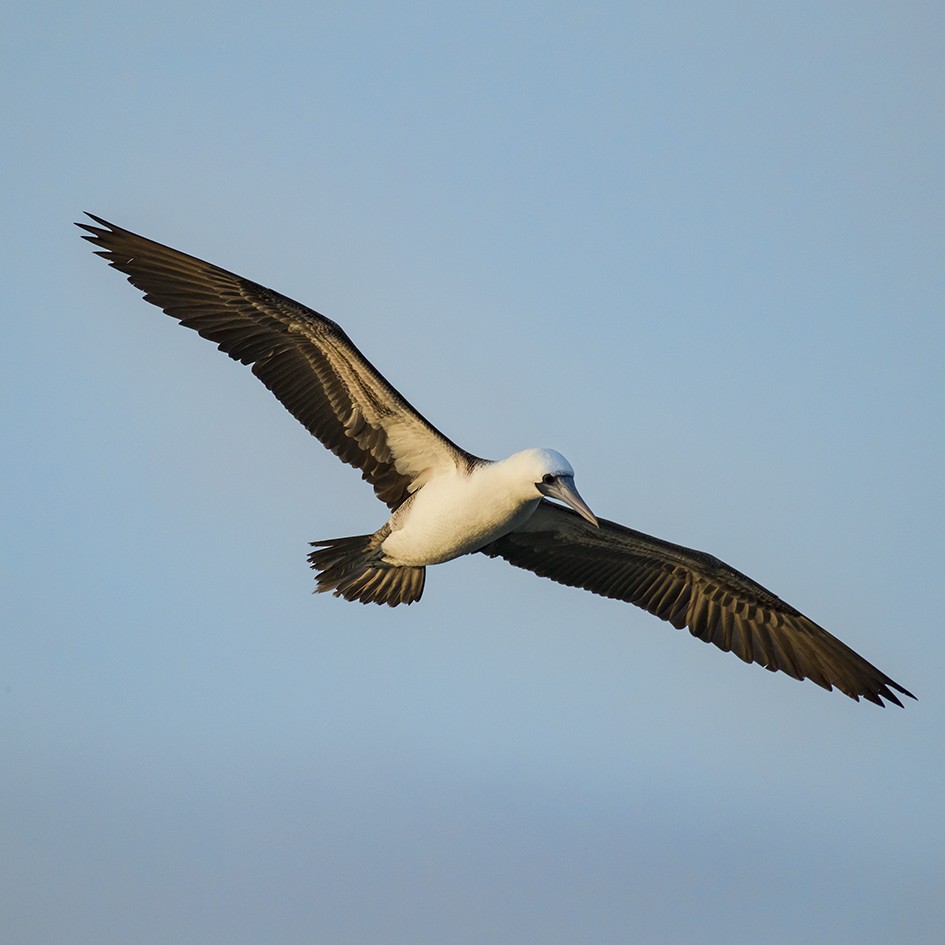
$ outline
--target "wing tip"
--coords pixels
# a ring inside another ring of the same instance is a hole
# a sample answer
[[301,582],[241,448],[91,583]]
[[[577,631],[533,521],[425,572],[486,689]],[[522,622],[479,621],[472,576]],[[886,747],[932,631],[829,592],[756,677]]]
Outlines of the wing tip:
[[[852,699],[858,702],[862,699],[883,708],[889,703],[901,708],[905,708],[904,704],[893,690],[897,690],[900,694],[913,700],[918,701],[917,697],[911,692],[889,678],[883,678],[880,684],[867,689],[858,690],[854,689],[848,691],[835,684],[836,688]],[[831,685],[826,688],[833,688]]]
[[85,215],[100,226],[96,227],[84,221],[75,221],[74,225],[90,232],[103,232],[99,227],[104,227],[112,231],[119,229],[105,219],[87,211],[82,211]]
[[[97,246],[107,245],[106,240],[110,237],[122,232],[120,228],[104,219],[85,210],[85,215],[100,225],[96,226],[83,221],[75,221],[74,225],[83,230],[82,239],[88,241]],[[95,254],[107,258],[109,250],[97,250]]]
[[905,708],[904,704],[892,690],[894,689],[904,696],[918,702],[917,696],[894,681],[887,679],[884,686],[880,690],[878,694],[900,708]]

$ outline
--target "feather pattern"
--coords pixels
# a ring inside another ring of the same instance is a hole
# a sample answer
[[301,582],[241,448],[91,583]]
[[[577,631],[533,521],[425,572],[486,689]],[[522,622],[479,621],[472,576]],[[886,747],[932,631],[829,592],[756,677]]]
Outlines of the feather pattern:
[[568,508],[543,500],[527,522],[483,548],[482,552],[557,582],[636,605],[703,640],[772,671],[780,670],[797,679],[807,678],[828,690],[835,687],[855,700],[864,699],[882,706],[884,699],[902,706],[893,689],[906,696],[911,694],[832,635],[759,584],[713,556],[658,539],[602,518],[597,528]]
[[79,224],[108,264],[126,274],[130,283],[145,293],[145,299],[216,344],[233,359],[252,366],[253,372],[304,427],[343,461],[361,470],[380,500],[393,510],[434,475],[473,467],[479,460],[454,444],[430,424],[375,369],[337,324],[311,309],[261,285],[199,259],[123,229],[89,213],[99,226]]

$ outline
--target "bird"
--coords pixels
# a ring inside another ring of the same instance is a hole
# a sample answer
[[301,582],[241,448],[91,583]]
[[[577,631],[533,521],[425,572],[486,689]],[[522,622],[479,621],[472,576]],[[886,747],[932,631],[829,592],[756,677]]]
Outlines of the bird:
[[500,461],[483,460],[460,447],[428,422],[372,365],[338,324],[316,311],[258,283],[86,213],[93,223],[77,222],[98,255],[169,316],[213,342],[231,358],[246,365],[305,428],[343,462],[358,469],[391,514],[373,534],[310,542],[309,564],[316,573],[316,589],[352,601],[396,606],[420,601],[428,567],[476,552],[561,583],[635,605],[673,626],[744,660],[883,707],[885,700],[902,708],[898,695],[915,696],[808,617],[741,572],[709,554],[656,538],[595,515],[576,489],[574,468],[559,451],[543,448],[526,448]]

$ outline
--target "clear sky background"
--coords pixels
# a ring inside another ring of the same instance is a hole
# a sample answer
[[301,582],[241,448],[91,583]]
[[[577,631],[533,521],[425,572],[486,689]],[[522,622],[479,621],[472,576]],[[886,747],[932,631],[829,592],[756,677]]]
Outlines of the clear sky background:
[[[940,943],[945,920],[945,711],[942,704],[945,279],[945,13],[938,3],[382,4],[32,3],[7,6],[1,30],[4,270],[2,623],[0,627],[0,941],[81,945],[375,945],[506,943]],[[312,596],[307,541],[373,530],[386,513],[360,478],[312,440],[250,374],[151,306],[94,255],[71,224],[85,209],[272,286],[337,319],[390,380],[443,431],[476,454],[498,458],[526,445],[557,447],[574,463],[581,492],[598,514],[722,557],[809,614],[920,697],[884,711],[742,663],[642,613],[476,556],[432,569],[422,603],[395,611]]]

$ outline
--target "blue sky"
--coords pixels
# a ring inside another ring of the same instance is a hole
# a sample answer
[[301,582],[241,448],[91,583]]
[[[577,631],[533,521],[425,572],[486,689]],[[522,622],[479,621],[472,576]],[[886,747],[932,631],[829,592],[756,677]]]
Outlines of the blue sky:
[[[942,575],[945,16],[936,4],[420,4],[72,5],[38,2],[7,8],[2,33],[6,352],[2,383],[4,513],[0,746],[4,757],[0,937],[16,943],[401,943],[938,942],[945,922]],[[579,489],[597,514],[721,556],[809,614],[918,695],[920,702],[884,711],[744,665],[635,609],[545,582],[491,560],[465,559],[432,569],[422,603],[394,611],[312,596],[307,541],[373,530],[385,513],[359,478],[307,436],[250,373],[162,315],[92,255],[71,224],[84,209],[272,286],[337,319],[390,380],[442,430],[475,453],[496,458],[531,444],[561,449],[576,467]]]

